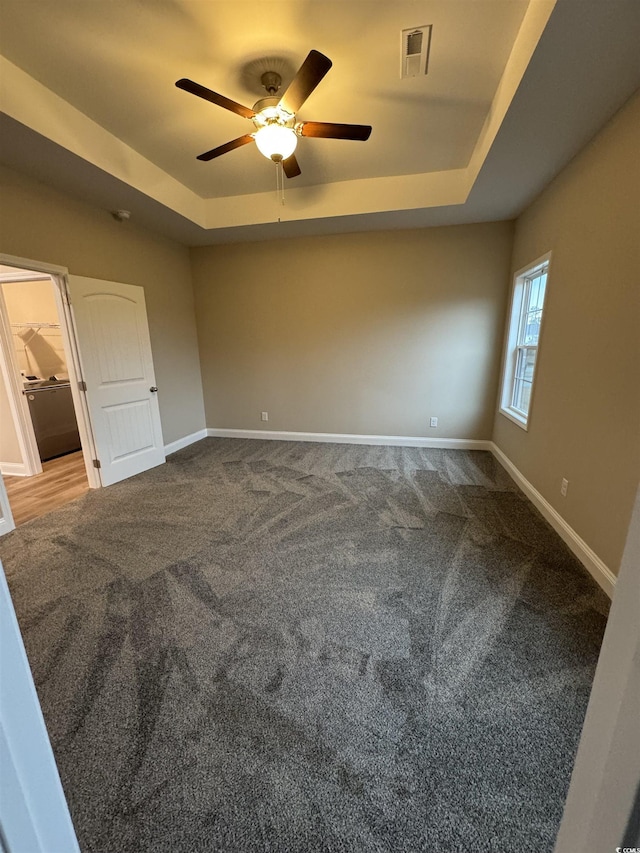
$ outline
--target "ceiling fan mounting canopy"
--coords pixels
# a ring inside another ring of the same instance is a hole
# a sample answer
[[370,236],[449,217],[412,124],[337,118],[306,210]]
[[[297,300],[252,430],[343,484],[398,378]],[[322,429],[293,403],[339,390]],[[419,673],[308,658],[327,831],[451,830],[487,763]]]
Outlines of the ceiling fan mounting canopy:
[[282,81],[281,75],[274,71],[267,71],[261,75],[261,83],[270,95],[274,95],[280,89]]
[[262,84],[268,93],[268,97],[261,99],[250,109],[184,77],[176,82],[177,87],[253,121],[257,130],[201,154],[198,159],[208,161],[253,141],[264,156],[277,162],[282,162],[285,175],[289,178],[299,175],[301,171],[294,154],[298,137],[311,137],[366,141],[372,130],[371,126],[304,121],[296,122],[296,114],[332,66],[331,61],[318,51],[312,49],[282,96],[276,97],[282,83],[281,76],[275,71],[264,72],[261,77]]

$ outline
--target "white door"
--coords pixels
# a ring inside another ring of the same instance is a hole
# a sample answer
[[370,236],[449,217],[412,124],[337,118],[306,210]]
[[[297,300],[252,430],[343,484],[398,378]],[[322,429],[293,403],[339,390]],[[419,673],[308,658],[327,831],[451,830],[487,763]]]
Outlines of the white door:
[[7,533],[15,527],[11,510],[7,496],[6,489],[1,474],[0,475],[0,535]]
[[57,850],[66,853],[79,853],[79,848],[45,725],[3,570],[0,562],[0,668],[3,676],[0,683],[0,850],[10,853],[50,853]]
[[99,461],[102,484],[106,486],[163,463],[165,457],[143,287],[73,276],[69,276],[71,308],[74,319],[90,417]]

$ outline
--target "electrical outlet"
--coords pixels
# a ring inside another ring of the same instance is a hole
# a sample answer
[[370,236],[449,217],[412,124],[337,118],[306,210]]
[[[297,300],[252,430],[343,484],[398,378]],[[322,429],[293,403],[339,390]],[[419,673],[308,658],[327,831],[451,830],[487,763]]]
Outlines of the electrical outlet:
[[261,420],[265,422],[268,421],[268,412],[264,411],[261,414]]
[[438,418],[436,417],[431,417],[430,420],[430,427],[433,428],[437,427],[438,425]]
[[566,497],[567,495],[568,488],[569,482],[566,478],[562,478],[560,491],[561,495],[561,496]]

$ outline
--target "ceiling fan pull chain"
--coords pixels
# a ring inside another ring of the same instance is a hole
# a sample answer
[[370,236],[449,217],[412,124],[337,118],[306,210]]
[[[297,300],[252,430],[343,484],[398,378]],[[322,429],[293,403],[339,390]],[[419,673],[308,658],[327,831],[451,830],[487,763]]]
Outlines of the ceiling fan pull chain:
[[281,205],[285,205],[284,190],[284,178],[282,165],[282,161],[275,161],[276,171],[276,196],[278,201]]

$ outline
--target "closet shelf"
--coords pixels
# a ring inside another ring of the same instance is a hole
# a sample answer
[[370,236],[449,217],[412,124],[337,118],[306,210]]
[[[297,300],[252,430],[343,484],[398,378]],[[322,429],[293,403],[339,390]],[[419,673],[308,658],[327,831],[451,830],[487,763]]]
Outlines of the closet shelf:
[[60,329],[61,327],[59,323],[30,322],[24,322],[20,323],[10,323],[11,328],[47,328]]

